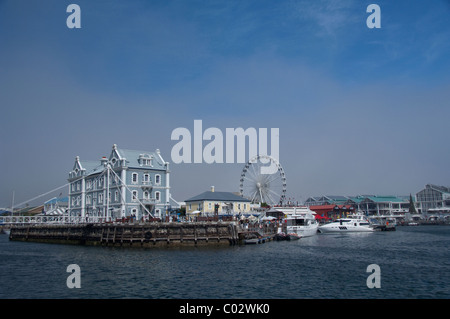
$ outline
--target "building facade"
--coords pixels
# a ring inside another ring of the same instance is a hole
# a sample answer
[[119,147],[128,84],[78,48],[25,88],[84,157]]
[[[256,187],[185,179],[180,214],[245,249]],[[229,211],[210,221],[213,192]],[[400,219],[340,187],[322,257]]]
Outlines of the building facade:
[[192,214],[196,212],[211,216],[215,214],[221,215],[228,214],[232,215],[249,213],[251,209],[250,205],[251,201],[243,197],[230,192],[216,192],[213,187],[211,190],[200,194],[186,200],[186,214]]
[[359,211],[364,211],[368,215],[385,216],[401,214],[405,214],[409,211],[410,203],[406,196],[405,197],[391,196],[383,196],[374,195],[370,196],[359,196],[352,199],[356,202]]
[[418,204],[418,211],[424,214],[431,213],[442,210],[443,211],[450,211],[450,188],[431,184],[427,184],[424,189],[416,193],[416,200]]
[[72,169],[69,173],[69,212],[71,216],[75,216],[101,218],[108,221],[126,217],[134,217],[138,219],[163,218],[170,207],[170,180],[169,163],[164,161],[158,149],[154,152],[121,149],[114,144],[108,157],[104,156],[98,161],[84,161],[77,156]]
[[403,197],[388,195],[389,196],[369,195],[347,196],[334,196],[326,195],[328,196],[312,197],[309,198],[305,201],[305,205],[316,210],[328,210],[327,215],[336,214],[342,214],[344,212],[354,212],[361,211],[368,215],[388,215],[403,214],[409,211],[410,202],[407,197]]
[[44,203],[44,212],[47,216],[48,214],[53,215],[64,215],[67,213],[68,205],[68,201],[69,201],[68,197],[54,197]]

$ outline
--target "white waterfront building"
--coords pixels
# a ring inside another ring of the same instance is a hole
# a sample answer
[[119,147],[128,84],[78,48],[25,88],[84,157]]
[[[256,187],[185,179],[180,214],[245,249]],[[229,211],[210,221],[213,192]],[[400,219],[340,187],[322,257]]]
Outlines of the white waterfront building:
[[169,163],[164,160],[158,149],[153,152],[121,149],[114,144],[108,157],[104,156],[98,161],[90,161],[82,160],[77,155],[72,169],[69,173],[69,216],[80,216],[96,220],[113,221],[119,218],[133,217],[137,219],[163,218],[170,207],[170,180]]
[[433,214],[446,213],[446,217],[450,211],[450,187],[440,186],[432,184],[426,184],[425,188],[416,193],[416,200],[418,204],[418,210],[423,214]]

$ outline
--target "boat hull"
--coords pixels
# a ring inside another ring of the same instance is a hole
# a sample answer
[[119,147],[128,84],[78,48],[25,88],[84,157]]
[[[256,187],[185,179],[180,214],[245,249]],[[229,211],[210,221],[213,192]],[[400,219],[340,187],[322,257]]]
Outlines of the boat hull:
[[304,237],[308,237],[316,235],[318,230],[318,225],[313,225],[309,226],[295,226],[289,227],[287,228],[287,232],[291,234],[296,234],[301,237],[304,238]]
[[325,225],[318,228],[319,232],[323,233],[340,232],[338,233],[358,232],[372,232],[375,230],[371,227],[357,226],[334,225]]
[[289,233],[288,235],[287,233],[288,239],[289,240],[298,240],[302,237],[301,236],[295,233]]

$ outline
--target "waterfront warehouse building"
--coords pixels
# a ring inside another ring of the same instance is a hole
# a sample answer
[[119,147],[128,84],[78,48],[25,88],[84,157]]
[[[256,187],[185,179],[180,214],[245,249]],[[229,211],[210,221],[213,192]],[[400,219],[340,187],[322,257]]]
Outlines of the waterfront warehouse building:
[[402,197],[390,195],[381,196],[377,195],[360,195],[351,197],[343,196],[328,196],[312,197],[308,198],[304,204],[320,214],[326,213],[327,217],[337,216],[341,216],[345,213],[346,214],[362,211],[367,215],[392,215],[400,213],[404,214],[409,211],[410,204],[406,196]]
[[212,186],[211,191],[207,191],[186,200],[185,199],[186,207],[186,212],[188,215],[197,213],[206,216],[213,216],[214,214],[225,215],[248,214],[250,211],[250,200],[230,192],[216,192]]
[[423,214],[432,214],[438,212],[450,212],[450,189],[449,187],[433,185],[434,184],[427,184],[424,189],[420,190],[416,195],[416,200],[418,204],[419,211]]
[[138,219],[163,218],[170,204],[170,194],[169,163],[164,161],[158,149],[154,152],[121,149],[114,144],[108,157],[104,156],[98,161],[81,160],[77,155],[72,169],[69,173],[69,210],[70,216],[92,217],[97,220],[113,221],[119,218],[125,218],[132,217]]

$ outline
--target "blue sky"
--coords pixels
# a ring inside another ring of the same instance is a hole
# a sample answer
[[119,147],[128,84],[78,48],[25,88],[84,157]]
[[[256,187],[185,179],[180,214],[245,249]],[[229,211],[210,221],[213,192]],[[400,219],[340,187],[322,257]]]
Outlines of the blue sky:
[[[288,183],[288,196],[303,200],[310,196],[327,194],[336,195],[381,194],[407,195],[418,191],[427,183],[450,185],[448,129],[450,86],[450,28],[448,24],[450,1],[362,0],[222,1],[3,1],[0,5],[0,96],[1,113],[0,164],[4,170],[0,185],[0,206],[10,206],[13,190],[18,203],[64,184],[77,154],[83,159],[95,160],[109,153],[113,143],[122,148],[152,150],[159,148],[167,161],[171,162],[170,152],[175,142],[170,139],[171,132],[179,126],[193,130],[193,119],[202,119],[204,127],[280,128],[280,161],[286,172]],[[172,164],[172,195],[182,201],[213,186],[220,190],[237,191],[242,164]],[[366,27],[367,5],[377,3],[381,9],[381,29],[370,29]],[[66,8],[71,2],[81,6],[81,29],[68,29]]]

